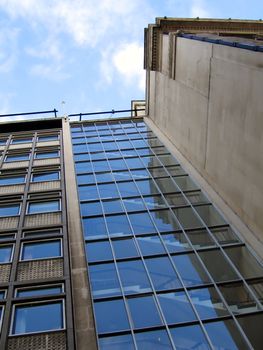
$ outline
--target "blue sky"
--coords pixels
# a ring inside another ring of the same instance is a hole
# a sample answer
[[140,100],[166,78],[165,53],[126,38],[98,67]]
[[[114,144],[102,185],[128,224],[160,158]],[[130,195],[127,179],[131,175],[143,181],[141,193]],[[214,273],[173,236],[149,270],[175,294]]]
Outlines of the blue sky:
[[209,0],[0,0],[0,114],[44,110],[56,108],[63,114],[130,108],[130,99],[144,99],[145,72],[143,70],[143,29],[150,23],[154,23],[156,17],[203,17],[257,19],[263,18],[263,0],[223,0],[219,1]]

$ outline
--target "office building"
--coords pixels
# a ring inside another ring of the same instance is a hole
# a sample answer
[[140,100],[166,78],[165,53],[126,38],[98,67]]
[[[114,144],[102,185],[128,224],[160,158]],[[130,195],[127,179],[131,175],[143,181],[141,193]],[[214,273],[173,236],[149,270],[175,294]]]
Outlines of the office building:
[[[143,101],[132,101],[131,117],[86,121],[83,113],[77,122],[74,116],[2,123],[0,138],[0,283],[1,349],[37,350],[96,349],[109,350],[132,349],[261,349],[263,312],[262,211],[260,199],[263,194],[260,178],[262,137],[259,130],[262,101],[258,96],[262,82],[262,23],[258,21],[180,20],[164,18],[148,28],[145,35],[145,67],[147,71],[146,116],[142,115]],[[238,84],[242,78],[249,77],[247,84]],[[227,78],[234,80],[234,90]],[[241,105],[234,108],[237,100]]]

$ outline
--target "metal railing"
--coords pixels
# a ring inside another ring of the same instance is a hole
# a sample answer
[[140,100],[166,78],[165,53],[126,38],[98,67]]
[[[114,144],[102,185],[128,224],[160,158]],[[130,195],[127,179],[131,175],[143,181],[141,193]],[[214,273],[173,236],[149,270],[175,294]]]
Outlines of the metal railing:
[[55,118],[57,118],[57,116],[58,110],[54,109],[53,110],[45,111],[29,112],[18,113],[6,114],[0,114],[0,118],[9,117],[23,116],[30,115],[34,115],[47,114],[54,113]]

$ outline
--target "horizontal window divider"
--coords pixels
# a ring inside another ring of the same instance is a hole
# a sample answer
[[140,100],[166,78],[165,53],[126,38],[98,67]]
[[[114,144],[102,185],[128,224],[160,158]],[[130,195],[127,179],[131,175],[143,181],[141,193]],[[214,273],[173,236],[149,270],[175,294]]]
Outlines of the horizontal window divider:
[[61,256],[45,258],[31,259],[27,259],[21,260],[20,258],[18,262],[21,263],[31,262],[38,261],[43,261],[54,260],[58,260],[63,259],[63,255],[61,255]]
[[52,301],[60,299],[66,299],[66,293],[64,292],[61,293],[45,295],[41,295],[24,297],[16,297],[12,298],[12,303],[17,305],[20,304],[35,303],[39,301],[40,302]]
[[[55,286],[60,285],[65,283],[66,279],[66,277],[53,277],[55,278],[43,279],[33,280],[27,281],[29,280],[23,281],[17,281],[13,282],[14,288],[15,289],[26,288],[30,289],[41,288],[43,287],[44,288],[48,286]],[[3,288],[2,286],[1,284],[1,288]],[[41,281],[43,282],[38,282]]]
[[59,234],[52,235],[46,234],[38,234],[26,237],[21,237],[21,242],[32,242],[42,240],[40,241],[51,240],[58,238],[59,239],[63,238],[63,234],[61,233]]

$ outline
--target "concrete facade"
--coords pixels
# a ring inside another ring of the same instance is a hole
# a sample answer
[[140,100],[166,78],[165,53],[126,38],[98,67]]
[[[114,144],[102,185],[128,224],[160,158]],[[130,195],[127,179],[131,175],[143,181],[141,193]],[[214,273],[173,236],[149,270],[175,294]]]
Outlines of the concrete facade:
[[147,71],[147,104],[149,117],[172,142],[175,146],[233,210],[256,235],[258,240],[263,242],[263,183],[262,179],[263,161],[263,140],[262,136],[263,120],[263,101],[261,97],[263,84],[263,56],[261,52],[255,52],[237,48],[198,41],[177,37],[173,45],[166,44],[171,33],[163,35],[160,57],[175,57],[174,66],[174,79],[170,78],[167,60],[161,66],[161,71]]

